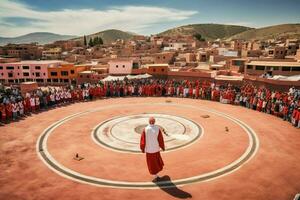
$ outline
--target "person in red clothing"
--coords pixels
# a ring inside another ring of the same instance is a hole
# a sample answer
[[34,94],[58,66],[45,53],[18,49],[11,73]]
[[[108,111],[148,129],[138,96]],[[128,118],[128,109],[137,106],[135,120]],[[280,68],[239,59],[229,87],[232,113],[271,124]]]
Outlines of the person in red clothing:
[[149,172],[152,175],[154,175],[154,180],[156,180],[159,178],[157,174],[163,169],[164,163],[161,157],[160,153],[160,149],[165,150],[165,148],[163,136],[161,131],[159,127],[155,125],[155,120],[152,116],[149,119],[149,124],[143,131],[140,141],[140,148],[143,153],[146,153],[146,159]]
[[5,107],[6,107],[6,115],[8,121],[9,119],[9,122],[12,118],[12,104],[11,103],[7,103]]
[[4,104],[2,102],[0,105],[1,120],[3,123],[6,123],[6,109]]

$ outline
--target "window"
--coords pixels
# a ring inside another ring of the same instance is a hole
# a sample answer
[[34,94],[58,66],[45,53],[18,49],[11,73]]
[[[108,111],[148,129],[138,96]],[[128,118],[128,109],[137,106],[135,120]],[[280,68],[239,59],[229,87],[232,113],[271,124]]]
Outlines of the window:
[[279,69],[279,67],[277,66],[271,66],[271,69],[273,69],[273,71],[278,71]]
[[0,66],[0,70],[4,69],[3,68],[3,66]]
[[163,60],[164,59],[167,57],[163,56]]
[[153,69],[153,72],[156,72],[156,69]]
[[53,76],[57,76],[57,72],[51,72],[50,75]]
[[21,74],[17,73],[18,76]]
[[125,68],[125,65],[123,65],[123,68]]
[[64,79],[64,83],[68,83],[69,81],[69,79]]
[[291,67],[282,67],[282,71],[291,71]]
[[74,74],[74,70],[71,70],[70,73],[73,74]]
[[33,72],[32,75],[35,75]]
[[13,73],[8,73],[8,77],[11,77],[9,78],[13,77]]
[[43,73],[44,76],[47,74]]
[[36,71],[37,70],[40,70],[41,68],[41,66],[35,66]]
[[40,73],[38,72],[35,73],[36,77],[40,77]]
[[116,68],[118,68],[118,65],[116,65]]
[[300,71],[300,67],[294,67],[293,66],[292,71]]
[[162,72],[164,72],[164,69],[161,69]]
[[265,66],[256,66],[255,69],[258,70],[265,70]]
[[29,69],[29,66],[22,66],[23,69]]
[[36,79],[36,82],[44,82],[44,80],[42,79]]
[[9,70],[13,70],[15,68],[12,66],[7,66],[6,69]]
[[247,69],[251,69],[252,71],[253,67],[254,66],[249,65],[247,65]]
[[23,75],[24,76],[29,76],[29,73],[28,72],[24,72]]
[[61,71],[61,75],[64,76],[68,76],[68,71]]
[[270,55],[274,54],[274,52],[275,51],[271,50],[269,52]]
[[20,69],[19,65],[17,68]]

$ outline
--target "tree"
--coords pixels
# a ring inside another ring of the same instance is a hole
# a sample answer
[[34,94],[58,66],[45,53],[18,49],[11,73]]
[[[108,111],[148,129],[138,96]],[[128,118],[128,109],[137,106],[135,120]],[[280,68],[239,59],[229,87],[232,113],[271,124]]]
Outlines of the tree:
[[84,37],[84,46],[87,46],[87,40],[85,34]]
[[89,47],[93,47],[94,45],[93,39],[91,38],[90,37],[89,43]]
[[198,33],[197,33],[193,36],[199,41],[206,41],[204,40],[206,39],[202,38],[202,35]]
[[102,38],[97,36],[98,37],[94,37],[93,42],[94,47],[96,45],[102,45],[103,43],[103,42]]

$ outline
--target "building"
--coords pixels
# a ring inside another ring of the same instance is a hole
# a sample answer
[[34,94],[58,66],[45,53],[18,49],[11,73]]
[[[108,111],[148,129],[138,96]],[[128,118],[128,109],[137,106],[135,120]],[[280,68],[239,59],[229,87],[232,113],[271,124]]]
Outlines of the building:
[[138,69],[140,65],[139,62],[135,61],[132,59],[114,59],[116,60],[111,60],[108,62],[109,68],[109,74],[114,75],[126,75],[131,74],[133,69]]
[[241,51],[243,47],[243,43],[242,42],[238,40],[233,40],[235,41],[231,41],[231,49],[232,49],[236,51]]
[[71,84],[75,84],[76,82],[77,77],[80,72],[87,70],[91,67],[87,65],[75,65],[72,63],[61,63],[61,65],[57,66],[52,66],[48,67],[48,76],[49,74],[47,81],[49,83],[56,83]]
[[184,50],[188,48],[188,44],[187,43],[179,42],[175,42],[173,43],[169,43],[167,47],[166,45],[164,48],[164,51],[177,51]]
[[20,83],[30,81],[34,81],[40,83],[46,83],[48,78],[48,68],[51,67],[58,67],[62,62],[63,61],[54,60],[52,61],[46,60],[44,61],[26,61],[7,63],[0,63],[0,81],[4,83]]
[[147,68],[147,73],[154,76],[165,77],[167,77],[168,73],[169,65],[167,64],[148,64],[143,67]]
[[275,59],[284,59],[286,55],[286,51],[285,47],[277,46],[275,47],[274,47],[266,49],[267,57]]
[[37,44],[33,43],[34,44],[9,44],[3,47],[2,48],[2,54],[6,56],[11,57],[18,58],[22,60],[33,60],[40,59],[42,56],[42,50]]
[[162,64],[160,63],[168,64],[172,64],[174,62],[175,54],[174,52],[164,52],[160,53],[154,54],[154,63],[157,64]]
[[245,65],[246,59],[238,58],[234,59],[232,59],[228,62],[231,62],[229,63],[230,69],[231,71],[244,72]]
[[262,55],[262,51],[260,50],[242,50],[241,55],[241,57],[245,57],[243,58],[248,57],[260,57]]
[[253,61],[246,62],[245,65],[245,74],[250,75],[259,75],[266,74],[266,73],[270,75],[285,75],[283,76],[299,75],[300,73],[300,63],[298,62],[284,61],[267,61],[251,60]]
[[53,60],[60,59],[61,57],[62,49],[60,48],[53,48],[46,50],[42,51],[42,59],[49,60]]

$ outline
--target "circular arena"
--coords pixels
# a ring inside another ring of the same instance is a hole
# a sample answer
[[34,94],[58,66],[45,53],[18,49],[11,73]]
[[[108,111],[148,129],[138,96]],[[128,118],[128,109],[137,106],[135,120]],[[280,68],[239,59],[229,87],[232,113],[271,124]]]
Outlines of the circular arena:
[[[0,127],[1,155],[0,199],[140,199],[144,198],[171,199],[181,198],[211,199],[292,199],[300,189],[300,167],[299,162],[300,140],[299,130],[281,119],[238,106],[197,99],[162,97],[131,97],[129,98],[112,98],[72,104],[32,115],[23,120]],[[162,157],[165,163],[164,170],[160,173],[161,181],[152,183],[152,177],[148,173],[144,154],[140,151],[139,144],[141,133],[147,123],[150,116],[156,117],[156,123],[163,132],[166,148],[162,153]]]

